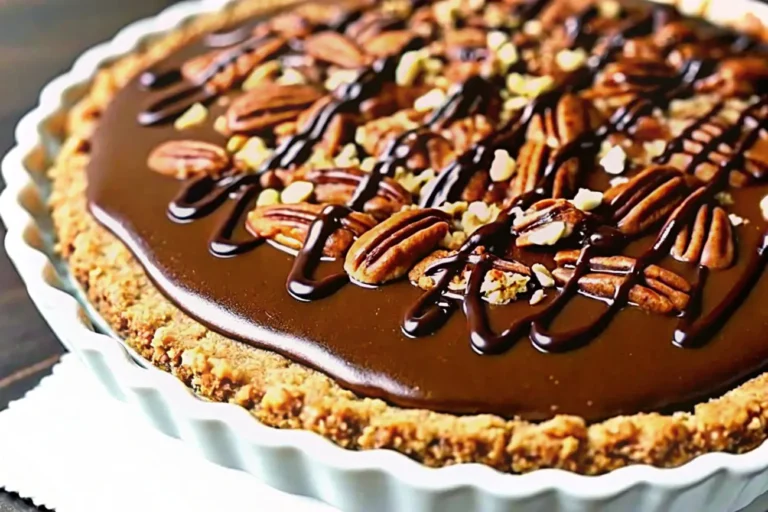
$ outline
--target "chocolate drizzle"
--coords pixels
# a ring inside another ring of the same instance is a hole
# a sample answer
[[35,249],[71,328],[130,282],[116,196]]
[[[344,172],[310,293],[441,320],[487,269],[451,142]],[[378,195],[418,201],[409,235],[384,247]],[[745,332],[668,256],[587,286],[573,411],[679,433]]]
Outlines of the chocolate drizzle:
[[[179,116],[195,103],[206,103],[220,95],[220,88],[214,83],[217,76],[227,73],[237,75],[238,60],[252,53],[268,49],[263,58],[274,56],[286,46],[272,44],[275,40],[263,35],[255,35],[216,54],[212,60],[197,73],[191,82],[180,81],[183,76],[183,69],[179,70],[175,69],[159,73],[147,70],[140,78],[142,84],[151,89],[162,88],[167,90],[157,99],[151,102],[147,108],[139,113],[138,119],[141,124],[149,126],[167,122]],[[245,79],[245,75],[233,81],[232,85]]]
[[[89,173],[94,213],[122,237],[124,233],[156,282],[183,308],[223,333],[278,351],[328,372],[362,393],[379,394],[404,405],[431,404],[429,385],[418,398],[396,386],[420,386],[416,370],[405,378],[383,383],[370,375],[390,375],[378,359],[370,373],[360,372],[368,359],[333,336],[325,310],[343,312],[334,294],[351,281],[345,272],[324,272],[324,265],[335,266],[322,253],[329,238],[368,203],[412,156],[441,130],[464,118],[489,110],[502,85],[500,80],[473,75],[461,82],[421,124],[394,137],[368,174],[348,182],[355,190],[345,203],[326,206],[310,225],[303,245],[292,262],[266,248],[246,255],[265,241],[242,230],[244,217],[266,185],[263,181],[271,171],[297,168],[307,162],[337,116],[360,113],[361,105],[393,84],[400,54],[377,58],[369,68],[360,69],[355,80],[337,89],[330,98],[251,175],[232,169],[219,176],[203,176],[185,183],[166,210],[184,234],[206,230],[211,258],[204,265],[226,267],[227,279],[246,279],[243,260],[258,261],[270,274],[289,270],[285,287],[299,310],[311,318],[303,326],[300,315],[269,291],[270,302],[253,299],[259,308],[247,309],[242,293],[226,303],[236,321],[219,322],[201,308],[182,301],[164,276],[182,273],[168,270],[167,262],[155,263],[151,251],[164,251],[150,232],[131,229],[132,207],[120,206],[106,183],[107,151],[97,154]],[[573,328],[574,310],[586,303],[578,280],[592,272],[589,261],[596,257],[630,253],[637,238],[620,232],[617,223],[667,176],[662,172],[634,182],[594,215],[599,221],[582,226],[573,237],[580,250],[571,278],[541,306],[496,319],[500,308],[484,304],[481,288],[488,273],[510,259],[510,249],[519,235],[514,226],[517,212],[551,196],[558,171],[573,158],[586,168],[593,166],[601,144],[612,135],[629,133],[641,119],[675,99],[692,96],[695,83],[713,70],[714,62],[693,56],[672,76],[642,82],[643,77],[625,76],[627,82],[637,81],[642,91],[615,111],[607,122],[550,151],[534,187],[507,204],[496,220],[477,229],[456,252],[434,263],[426,272],[436,280],[434,288],[422,293],[402,282],[374,292],[350,285],[339,297],[373,295],[390,323],[366,317],[376,341],[395,340],[393,353],[408,345],[410,354],[432,355],[444,345],[453,360],[460,344],[439,330],[453,320],[455,310],[464,312],[471,347],[477,354],[520,354],[519,339],[529,336],[537,365],[540,352],[564,353],[589,344],[584,350],[609,350],[589,342],[608,336],[631,301],[629,292],[642,281],[646,270],[668,256],[677,236],[704,205],[712,205],[716,194],[727,189],[730,173],[744,165],[744,154],[768,128],[763,111],[768,104],[766,96],[744,110],[736,123],[704,144],[683,171],[689,174],[722,144],[734,147],[734,157],[723,162],[710,180],[693,188],[650,245],[641,251],[605,303],[591,306],[585,321]],[[517,115],[455,157],[420,194],[419,207],[429,208],[460,200],[472,178],[490,168],[496,150],[503,149],[513,156],[518,155],[533,121],[554,111],[564,96],[588,89],[631,39],[649,37],[677,16],[667,8],[651,9],[645,15],[624,17],[616,30],[606,36],[595,32],[592,23],[600,14],[594,6],[565,19],[566,36],[573,46],[595,51],[585,66],[561,77],[553,89],[537,97]],[[217,77],[242,56],[262,50],[273,35],[235,29],[203,40],[219,54],[194,75],[183,73],[180,57],[142,75],[119,108],[123,118],[114,113],[109,126],[125,122],[124,113],[149,97],[149,105],[139,113],[139,123],[159,129],[197,102],[209,103],[229,90],[216,84]],[[689,301],[674,321],[672,344],[681,347],[702,347],[708,339],[715,337],[758,284],[768,257],[768,232],[753,251],[741,251],[745,259],[731,288],[714,302],[707,290],[722,281],[710,267],[697,266]],[[482,410],[540,418],[552,413],[517,403],[508,393],[504,404],[470,398],[452,384],[449,391],[439,388],[438,409],[466,412]],[[669,142],[655,163],[668,164],[697,130],[725,108],[720,102]],[[630,407],[655,408],[660,404],[680,403],[680,398],[649,394],[639,389]],[[520,4],[517,14],[521,24],[538,16],[549,0],[536,0]],[[591,418],[623,411],[625,405],[607,402],[600,412],[576,411]],[[400,53],[428,46],[435,35],[415,37]],[[362,18],[358,10],[340,20],[334,28],[344,31]],[[451,281],[465,272],[468,277],[462,297],[450,289]],[[256,319],[251,324],[267,326],[251,333],[240,328],[246,310]],[[266,54],[275,59],[292,47],[289,41]],[[738,376],[721,374],[707,392]],[[209,279],[207,284],[222,294],[226,284]],[[342,363],[328,363],[317,350],[341,359]],[[286,334],[287,341],[271,342],[273,331]],[[406,24],[394,18],[387,27],[400,30]],[[426,338],[410,342],[396,331],[399,315],[401,332],[409,338]],[[680,394],[688,398],[700,392],[688,389]],[[143,238],[153,240],[144,254]],[[187,288],[194,278],[179,278]],[[465,332],[453,322],[450,331]],[[397,299],[385,299],[393,288]],[[740,38],[731,46],[746,47]],[[446,385],[444,377],[428,376]],[[99,137],[109,139],[106,126]],[[246,78],[238,75],[229,86]],[[320,304],[298,304],[324,299]],[[576,352],[558,357],[578,357]],[[264,271],[255,265],[254,275]]]

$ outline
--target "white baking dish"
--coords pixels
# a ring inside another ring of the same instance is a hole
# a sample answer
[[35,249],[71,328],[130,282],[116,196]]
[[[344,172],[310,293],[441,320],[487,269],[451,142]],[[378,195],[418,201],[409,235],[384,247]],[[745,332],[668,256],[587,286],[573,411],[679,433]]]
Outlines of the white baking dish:
[[[181,382],[138,358],[112,334],[82,299],[60,260],[52,252],[53,235],[44,199],[47,188],[44,171],[58,147],[62,115],[85,91],[97,68],[131,51],[149,36],[172,30],[192,16],[223,7],[231,0],[205,0],[180,3],[155,17],[129,25],[110,42],[91,49],[79,58],[71,71],[51,82],[41,93],[39,105],[20,122],[16,131],[17,146],[2,161],[2,172],[8,186],[0,198],[0,213],[8,229],[6,246],[36,305],[67,348],[78,354],[114,397],[130,403],[159,429],[196,446],[208,458],[222,465],[245,470],[281,490],[315,497],[345,510],[455,511],[585,511],[589,510],[698,511],[726,512],[739,510],[768,489],[768,443],[745,455],[706,454],[675,470],[640,466],[624,468],[599,477],[588,477],[557,470],[541,470],[523,475],[505,475],[482,465],[470,464],[438,469],[427,468],[395,452],[380,450],[360,452],[347,451],[311,432],[273,429],[260,424],[244,410],[233,405],[206,402],[195,397]],[[725,6],[733,20],[748,12],[768,17],[768,6],[743,0],[713,1],[709,8],[720,11]]]

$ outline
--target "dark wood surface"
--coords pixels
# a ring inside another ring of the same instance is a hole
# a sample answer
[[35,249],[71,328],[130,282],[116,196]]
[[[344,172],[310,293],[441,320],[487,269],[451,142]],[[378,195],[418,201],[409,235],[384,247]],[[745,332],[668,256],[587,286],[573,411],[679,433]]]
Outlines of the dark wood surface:
[[[40,88],[52,78],[69,68],[77,56],[88,47],[110,38],[123,26],[130,22],[156,13],[174,1],[167,0],[0,0],[0,155],[4,155],[13,144],[13,128],[20,117],[33,106]],[[63,350],[26,295],[25,289],[2,249],[0,249],[0,410],[6,407],[8,402],[20,397],[43,377],[57,361]],[[28,502],[0,490],[0,512],[16,512],[38,510]],[[0,227],[0,236],[4,237],[4,228]]]

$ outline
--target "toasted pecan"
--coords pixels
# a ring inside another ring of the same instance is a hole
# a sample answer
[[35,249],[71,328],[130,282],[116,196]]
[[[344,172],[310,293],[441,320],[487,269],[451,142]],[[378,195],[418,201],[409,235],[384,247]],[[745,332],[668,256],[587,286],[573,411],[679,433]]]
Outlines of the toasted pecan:
[[192,140],[176,140],[162,143],[153,150],[149,156],[147,163],[149,168],[156,172],[180,179],[185,179],[198,174],[217,175],[228,168],[230,164],[230,157],[224,149],[211,143]]
[[435,248],[449,231],[450,217],[445,212],[435,209],[423,209],[421,210],[407,210],[397,213],[362,236],[353,244],[347,255],[344,268],[351,277],[360,282],[371,284],[380,284],[397,279],[407,273],[414,264]]
[[[297,250],[303,246],[310,227],[320,214],[326,205],[318,204],[298,203],[296,204],[281,204],[259,207],[249,213],[247,219],[247,227],[256,236],[270,239],[289,248]],[[327,240],[323,252],[325,256],[336,258],[342,256],[352,244],[354,240],[377,224],[374,218],[364,213],[352,212],[342,220],[342,227],[336,230]]]

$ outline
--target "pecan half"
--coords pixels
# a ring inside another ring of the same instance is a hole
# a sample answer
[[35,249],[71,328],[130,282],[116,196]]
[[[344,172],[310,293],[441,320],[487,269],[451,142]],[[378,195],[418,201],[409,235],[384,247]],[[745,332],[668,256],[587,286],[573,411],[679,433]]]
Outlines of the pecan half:
[[[550,148],[543,142],[531,140],[526,142],[521,148],[518,154],[517,161],[517,171],[510,183],[509,192],[509,198],[515,198],[535,188],[546,168],[549,161]],[[555,189],[562,189],[561,180],[555,177]],[[560,197],[562,193],[559,190],[556,194],[553,190],[553,197]]]
[[[300,203],[296,204],[276,205],[258,207],[248,214],[246,224],[249,230],[256,236],[269,239],[289,248],[297,250],[302,247],[312,223],[327,205],[320,204]],[[342,220],[342,227],[334,232],[326,242],[323,253],[327,257],[337,258],[343,256],[354,240],[373,227],[377,222],[371,216],[363,213],[352,212]]]
[[[252,42],[247,41],[232,48],[220,50],[215,50],[189,60],[182,65],[181,72],[186,79],[198,85],[204,85],[216,93],[228,90],[234,85],[244,80],[257,65],[270,58],[284,46],[285,40],[280,38],[267,37],[250,51],[243,51],[241,46]],[[236,55],[236,59],[230,58]]]
[[304,47],[307,54],[319,60],[344,68],[360,68],[370,63],[372,59],[353,41],[341,34],[330,31],[324,31],[311,36],[305,40]]
[[[650,312],[660,314],[670,315],[682,311],[690,298],[687,294],[670,290],[677,303],[663,293],[643,285],[634,285],[629,292],[629,299],[630,303]],[[612,274],[598,273],[590,273],[581,277],[578,282],[579,290],[584,294],[603,299],[611,299],[619,286],[623,283],[624,277]],[[574,269],[557,268],[552,273],[557,283],[563,285],[571,279],[574,273]]]
[[[684,310],[690,299],[691,286],[682,276],[656,265],[650,265],[643,269],[642,279],[630,289],[629,302],[649,311],[662,314],[672,314]],[[621,285],[628,274],[636,263],[634,258],[623,256],[592,257],[589,262],[590,272],[579,279],[579,288],[585,294],[608,299],[613,297],[617,287]],[[554,259],[559,267],[552,272],[558,284],[565,284],[573,275],[574,269],[568,267],[575,265],[580,255],[580,250],[571,250],[558,252]]]
[[400,278],[410,270],[414,264],[434,249],[449,231],[450,216],[441,210],[433,209],[401,211],[363,235],[353,244],[347,255],[344,267],[348,274],[357,281],[370,284],[380,284]]
[[405,25],[402,18],[391,13],[384,12],[379,10],[371,10],[365,12],[355,21],[349,24],[345,32],[346,35],[356,41],[359,45],[367,47],[366,43],[375,37],[387,31],[393,31],[401,28]]
[[753,94],[764,90],[765,85],[768,84],[768,60],[763,56],[739,56],[723,60],[719,65],[715,73],[697,82],[696,89],[701,92],[711,92],[726,96],[741,96]]
[[364,46],[367,53],[375,57],[383,57],[398,54],[413,40],[414,34],[408,30],[395,30],[382,33],[369,39]]
[[[711,269],[724,269],[729,267],[734,263],[735,252],[732,227],[726,211],[722,207],[704,204],[699,209],[694,218],[679,233],[670,253],[678,260],[702,265]],[[671,216],[675,218],[685,203]]]
[[230,166],[230,157],[224,149],[211,143],[192,140],[177,140],[163,143],[156,147],[151,153],[148,158],[147,164],[150,169],[156,172],[179,179],[185,179],[198,174],[217,175]]
[[[328,123],[320,141],[319,147],[324,150],[326,154],[331,155],[335,154],[343,144],[351,140],[354,135],[355,124],[353,115],[342,113],[336,113]],[[299,116],[296,123],[300,131],[309,129],[314,120],[333,99],[331,96],[323,96],[312,104],[309,108],[303,111]]]
[[600,74],[597,79],[594,86],[584,94],[586,99],[604,99],[610,106],[617,107],[625,104],[642,94],[656,89],[665,84],[673,84],[676,79],[676,70],[671,66],[656,58],[625,58],[620,61],[608,64]]
[[[743,111],[726,104],[712,110],[702,117],[690,120],[693,124],[667,145],[667,154],[659,158],[677,167],[687,173],[692,173],[702,181],[709,182],[717,174],[721,165],[734,159],[739,142],[723,136],[733,127],[734,119],[738,119]],[[744,150],[743,167],[732,170],[729,179],[731,185],[737,187],[745,186],[754,180],[762,180],[768,171],[768,158],[766,154],[768,137],[762,132],[752,147]],[[755,121],[761,122],[768,113],[764,111],[755,113]]]
[[[691,285],[684,278],[673,272],[665,269],[656,265],[649,265],[644,270],[644,275],[647,280],[656,281],[671,288],[687,294],[691,291]],[[627,273],[631,270],[636,261],[635,258],[624,256],[597,256],[590,259],[590,270],[594,272]],[[555,261],[558,266],[566,267],[575,265],[580,255],[580,249],[559,251],[555,256]]]
[[441,130],[441,134],[450,141],[456,153],[460,154],[470,149],[472,145],[490,134],[494,131],[494,123],[493,125],[487,116],[477,114],[472,116],[466,117],[453,122],[448,126]]
[[[340,168],[338,169],[319,169],[310,171],[305,179],[315,184],[314,193],[317,200],[322,203],[343,205],[349,203],[358,187],[369,174],[356,168]],[[412,198],[410,193],[394,180],[385,176],[379,183],[376,196],[366,202],[364,206],[364,211],[379,219],[388,217],[399,210],[404,206],[412,204]]]
[[518,235],[515,242],[518,247],[523,247],[537,245],[553,245],[560,240],[568,237],[582,228],[589,222],[591,215],[575,208],[569,201],[562,199],[547,199],[538,202],[533,205],[521,216],[514,221],[513,228]]
[[652,227],[662,220],[666,218],[685,197],[689,188],[682,173],[674,167],[668,166],[653,166],[644,170],[632,178],[629,182],[615,186],[606,191],[604,195],[604,202],[608,203],[612,210],[613,219],[621,233],[632,236],[637,235]]
[[[558,153],[567,144],[591,129],[591,115],[586,102],[571,93],[562,96],[554,107],[546,110],[532,119],[527,131],[527,140],[520,149],[517,160],[517,172],[510,183],[507,195],[511,200],[535,188],[542,178],[548,165],[558,158]],[[551,194],[553,198],[571,197],[575,193],[580,169],[579,158],[571,158],[561,163],[552,179]]]
[[535,140],[546,143],[552,146],[562,146],[576,139],[586,131],[590,129],[590,115],[588,105],[584,100],[574,94],[565,94],[559,100],[554,108],[547,109],[542,113],[534,117],[529,125],[527,135],[529,140]]
[[418,132],[412,132],[402,140],[395,151],[395,154],[403,154],[407,155],[406,166],[410,171],[420,171],[429,168],[431,168],[438,172],[442,169],[450,162],[455,159],[455,154],[451,145],[445,138],[440,135],[427,130],[423,130]]
[[253,133],[295,119],[322,96],[321,92],[311,86],[305,85],[283,85],[272,83],[265,83],[236,98],[226,112],[227,129],[232,133]]
[[[387,83],[382,86],[380,93],[374,97],[367,99],[360,104],[360,112],[365,120],[378,120],[402,111],[412,106],[417,98],[418,98],[429,90],[427,86],[401,86],[394,83]],[[408,112],[401,115],[407,116]],[[422,116],[425,114],[418,114]]]

